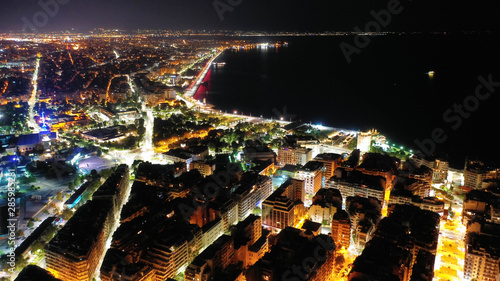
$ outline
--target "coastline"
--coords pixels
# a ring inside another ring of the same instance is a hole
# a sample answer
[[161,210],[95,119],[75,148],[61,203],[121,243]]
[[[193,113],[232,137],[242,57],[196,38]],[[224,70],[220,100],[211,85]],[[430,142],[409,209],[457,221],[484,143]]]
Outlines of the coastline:
[[184,95],[188,98],[195,99],[194,97],[200,86],[203,82],[211,67],[213,63],[226,49],[222,49],[224,50],[221,50],[208,61],[203,70],[198,76],[194,85],[186,91]]
[[[218,113],[223,115],[228,116],[245,119],[248,122],[271,122],[276,121],[276,122],[285,126],[292,123],[297,121],[292,121],[280,120],[278,115],[276,119],[272,118],[260,117],[256,116],[246,115],[235,113],[228,113],[226,112],[222,113],[215,105],[201,102],[200,100],[195,98],[197,92],[199,88],[204,81],[210,71],[212,66],[216,59],[220,57],[226,49],[221,50],[212,58],[208,61],[203,70],[198,76],[194,85],[186,91],[184,95],[184,99],[188,99],[192,100],[194,107],[198,107],[200,112],[214,113]],[[343,132],[349,134],[353,134],[357,136],[360,130],[352,130],[327,126],[303,122],[306,124],[308,124],[314,128],[323,131],[338,131]]]

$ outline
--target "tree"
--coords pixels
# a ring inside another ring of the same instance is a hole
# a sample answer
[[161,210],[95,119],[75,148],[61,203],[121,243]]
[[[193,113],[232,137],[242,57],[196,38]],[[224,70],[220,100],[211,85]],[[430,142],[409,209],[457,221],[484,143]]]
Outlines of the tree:
[[139,139],[141,139],[142,140],[146,131],[146,129],[142,124],[142,127],[141,125],[137,131],[137,135],[138,133]]
[[22,269],[28,265],[28,261],[24,258],[21,255],[20,257],[16,257],[17,261],[16,262],[16,271],[18,271],[18,272],[22,270]]
[[81,184],[81,180],[80,177],[76,177],[78,178],[75,178],[74,183],[75,186],[79,186]]
[[56,196],[56,199],[61,202],[63,201],[63,196],[62,192],[58,192]]
[[33,183],[37,181],[36,177],[35,177],[32,175],[28,176],[30,177],[21,177],[19,181],[19,184],[26,184]]
[[35,154],[39,154],[39,155],[43,154],[43,153],[45,150],[45,148],[43,144],[37,144],[32,151]]
[[348,144],[347,148],[352,150],[356,148],[357,146],[357,141],[358,140],[354,139]]
[[451,205],[448,210],[449,217],[452,219],[456,218],[455,217],[455,215],[454,210],[453,212]]
[[138,167],[143,161],[141,160],[136,160],[138,159],[134,160],[132,165],[131,168],[132,170],[136,170]]
[[73,216],[74,212],[70,209],[64,209],[61,215],[62,218],[67,221],[68,220]]
[[71,181],[68,185],[68,188],[73,191],[75,190],[75,184],[72,182]]
[[340,266],[343,264],[344,264],[345,260],[344,256],[340,254],[341,255],[336,256],[335,259],[335,266],[339,267]]
[[34,224],[33,221],[30,220],[27,224],[28,227],[31,228],[35,225]]
[[47,227],[47,228],[43,233],[41,237],[42,240],[45,241],[49,241],[54,237],[57,232],[58,229],[57,226],[53,225],[51,225]]
[[31,246],[31,252],[33,253],[39,251],[37,250],[42,250],[44,246],[44,243],[42,241],[38,240],[34,242]]
[[112,174],[114,170],[111,168],[107,168],[109,169],[104,169],[100,171],[100,176],[101,174],[102,178],[106,179]]

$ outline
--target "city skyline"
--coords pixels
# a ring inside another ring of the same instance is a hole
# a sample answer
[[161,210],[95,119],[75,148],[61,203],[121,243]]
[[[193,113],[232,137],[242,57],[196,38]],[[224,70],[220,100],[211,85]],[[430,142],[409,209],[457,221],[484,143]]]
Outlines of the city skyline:
[[[2,4],[2,12],[0,12],[0,32],[19,31],[25,28],[27,22],[35,22],[44,23],[38,32],[46,32],[75,29],[86,32],[95,28],[142,29],[160,29],[183,30],[187,29],[208,30],[245,30],[317,32],[324,31],[351,31],[357,26],[362,28],[371,18],[370,12],[385,9],[390,1],[356,3],[352,2],[333,3],[329,1],[318,1],[314,3],[305,3],[297,0],[276,2],[232,0],[196,1],[164,1],[156,0],[141,2],[132,0],[118,1],[105,1],[49,0],[31,1],[9,1]],[[394,1],[403,8],[401,15],[394,16],[390,25],[384,29],[388,31],[499,31],[495,21],[495,13],[500,5],[493,1],[483,1],[471,4],[448,1]]]
[[498,5],[494,0],[475,3],[444,1],[317,1],[313,2],[246,0],[174,1],[100,0],[32,0],[3,3],[0,13],[0,281],[197,281],[348,281],[371,280],[398,281],[500,281],[500,154],[496,137],[500,128],[496,125],[500,79],[499,30],[495,21]]

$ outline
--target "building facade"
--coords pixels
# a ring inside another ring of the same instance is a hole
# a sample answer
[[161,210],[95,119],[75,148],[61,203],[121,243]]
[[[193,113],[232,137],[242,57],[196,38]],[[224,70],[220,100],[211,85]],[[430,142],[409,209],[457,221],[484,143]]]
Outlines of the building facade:
[[301,147],[290,147],[280,147],[278,151],[278,156],[277,158],[278,164],[282,166],[288,164],[295,165],[299,164],[304,165],[312,159],[312,149]]

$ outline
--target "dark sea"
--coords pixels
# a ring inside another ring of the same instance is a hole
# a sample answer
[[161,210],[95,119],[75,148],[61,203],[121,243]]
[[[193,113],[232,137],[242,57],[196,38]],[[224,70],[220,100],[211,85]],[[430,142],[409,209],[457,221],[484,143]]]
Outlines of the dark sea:
[[[482,86],[479,92],[481,99],[475,97],[476,88],[481,84],[478,77],[500,82],[500,36],[491,34],[471,35],[392,35],[371,37],[369,44],[351,57],[352,62],[348,63],[339,45],[341,41],[354,46],[354,36],[311,37],[256,37],[247,39],[257,42],[288,41],[288,47],[226,51],[218,60],[227,65],[212,68],[207,78],[207,87],[201,88],[199,97],[205,97],[207,102],[224,111],[234,111],[277,118],[276,112],[283,113],[284,109],[297,120],[341,128],[357,130],[377,129],[388,138],[389,142],[414,150],[421,149],[415,142],[432,138],[433,131],[438,132],[440,144],[436,144],[434,155],[448,158],[452,167],[463,168],[465,157],[477,159],[496,164],[500,164],[500,128],[499,124],[500,86]],[[428,71],[434,71],[434,76],[429,76]],[[426,151],[432,152],[429,144]]]

